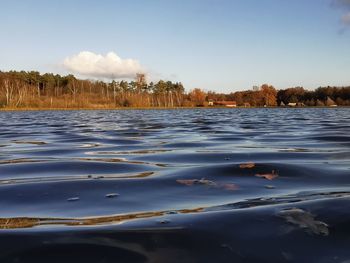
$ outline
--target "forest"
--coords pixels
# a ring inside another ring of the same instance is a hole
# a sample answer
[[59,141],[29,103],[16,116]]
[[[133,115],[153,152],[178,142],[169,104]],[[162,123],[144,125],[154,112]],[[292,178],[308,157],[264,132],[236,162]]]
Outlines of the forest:
[[302,87],[293,87],[285,89],[277,89],[269,84],[264,84],[251,90],[231,92],[227,94],[204,90],[197,88],[187,92],[181,82],[174,82],[161,80],[155,83],[151,82],[147,83],[144,77],[137,76],[133,81],[114,81],[87,80],[79,79],[72,75],[63,76],[50,73],[41,74],[36,71],[14,71],[4,72],[0,71],[0,108],[6,109],[27,108],[59,109],[72,108],[103,108],[138,107],[142,108],[155,107],[191,107],[208,106],[208,101],[235,101],[237,105],[243,107],[284,106],[292,103],[296,106],[350,106],[350,86],[344,87],[320,87],[315,90],[307,90]]

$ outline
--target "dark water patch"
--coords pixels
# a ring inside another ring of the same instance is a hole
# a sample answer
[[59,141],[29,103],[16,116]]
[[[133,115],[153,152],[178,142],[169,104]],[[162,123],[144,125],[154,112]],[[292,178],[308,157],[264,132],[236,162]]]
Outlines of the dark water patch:
[[[349,238],[349,227],[344,228],[343,219],[349,215],[349,210],[343,211],[340,207],[350,205],[344,200],[331,200],[302,205],[301,209],[317,215],[317,219],[327,222],[330,226],[330,234],[327,236],[309,235],[302,229],[292,227],[282,218],[278,217],[273,208],[259,209],[247,209],[214,213],[173,215],[171,226],[162,226],[155,220],[151,218],[140,221],[131,221],[127,223],[100,228],[93,228],[89,227],[72,229],[65,231],[59,228],[49,230],[29,231],[23,230],[14,232],[5,230],[0,237],[0,241],[5,241],[3,247],[5,252],[1,254],[1,259],[5,262],[18,258],[25,262],[41,262],[35,260],[48,259],[52,262],[75,262],[78,256],[86,255],[85,262],[96,262],[97,258],[102,259],[106,262],[125,261],[135,259],[127,253],[143,255],[140,262],[158,261],[163,262],[258,262],[285,262],[294,261],[299,262],[305,260],[309,262],[329,262],[334,261],[334,257],[341,262],[345,261],[349,256],[347,245]],[[325,215],[319,207],[332,207],[332,213]],[[116,254],[105,253],[104,247],[113,248]],[[45,251],[61,255],[57,258],[50,257]],[[71,245],[75,250],[67,250],[67,245]],[[94,252],[83,252],[87,247]],[[337,244],[330,248],[329,244]],[[18,239],[23,241],[18,244]],[[122,257],[128,254],[127,258]],[[47,240],[43,244],[42,240]]]
[[134,172],[147,170],[148,166],[138,163],[107,162],[89,161],[55,161],[53,162],[43,162],[39,163],[35,162],[25,163],[19,163],[15,165],[5,165],[1,167],[1,173],[0,178],[16,178],[26,176],[35,175],[37,176],[41,175],[46,176],[55,176],[67,174],[74,175],[99,174],[115,174],[129,172]]
[[[319,193],[309,192],[304,192],[283,196],[267,197],[250,199],[242,201],[235,203],[222,205],[220,206],[216,206],[204,209],[202,210],[207,211],[229,210],[236,209],[253,208],[263,206],[277,205],[286,204],[291,204],[313,200],[327,199],[342,198],[350,198],[350,192],[341,191],[339,192],[323,192]],[[280,213],[279,216],[293,216],[293,211],[291,211],[288,213]],[[300,214],[300,211],[294,211],[297,214]]]
[[71,181],[84,180],[102,180],[119,179],[142,178],[148,177],[153,175],[156,173],[154,172],[142,172],[140,173],[123,173],[115,174],[109,175],[111,174],[99,175],[91,175],[91,174],[83,176],[58,176],[42,177],[44,176],[36,177],[15,178],[7,179],[1,179],[0,182],[0,186],[3,185],[21,184],[38,183],[57,182],[68,181],[73,182]]
[[188,148],[196,148],[209,146],[212,144],[200,142],[179,142],[177,143],[168,143],[164,145],[164,147],[177,148],[183,149]]
[[85,154],[83,153],[87,150],[83,148],[78,148],[69,147],[67,144],[67,147],[52,147],[40,150],[25,149],[20,151],[13,151],[17,154],[21,156],[25,156],[29,157],[31,156],[40,157],[44,157],[48,156],[56,158],[62,156],[62,157],[73,156],[80,156]]
[[141,156],[136,159],[143,161],[160,161],[164,163],[194,164],[224,163],[233,162],[245,162],[254,160],[259,162],[273,160],[277,158],[282,162],[310,160],[316,158],[319,160],[327,160],[330,155],[326,153],[302,152],[284,152],[286,153],[259,151],[261,152],[253,151],[249,151],[238,153],[231,153],[235,150],[233,148],[231,152],[226,149],[226,153],[221,153],[223,152],[216,153],[205,151],[190,153],[184,151],[180,152],[171,153],[165,154],[159,154],[147,156]]
[[318,169],[319,164],[298,164],[282,163],[278,162],[274,163],[259,163],[261,162],[254,163],[254,166],[250,168],[242,168],[242,165],[251,163],[250,162],[246,163],[245,162],[239,163],[230,163],[231,160],[227,160],[226,164],[220,165],[211,165],[211,166],[202,168],[202,167],[187,169],[184,173],[200,174],[205,172],[205,176],[230,176],[235,177],[233,176],[249,177],[256,174],[262,174],[271,172],[273,170],[278,171],[280,177],[291,178],[300,178],[303,180],[310,178],[319,178],[317,179],[327,178],[331,173],[333,177],[328,179],[332,180],[336,177],[347,177],[348,173],[343,169],[338,170],[330,166],[326,167],[322,170]]
[[350,136],[343,136],[340,135],[336,136],[314,136],[309,138],[311,139],[323,141],[340,142],[350,142]]
[[239,136],[230,135],[226,136],[220,136],[214,137],[210,140],[215,141],[232,141],[230,142],[235,141],[241,141],[247,138],[248,136],[249,138],[249,135],[243,136],[245,137]]
[[[264,206],[281,205],[292,204],[297,205],[301,202],[314,201],[325,199],[350,198],[350,192],[346,192],[323,192],[319,193],[307,192],[298,193],[291,195],[264,198],[252,199],[235,203],[209,207],[203,207],[164,211],[159,211],[145,212],[99,217],[77,218],[32,218],[26,217],[0,218],[0,229],[7,229],[28,228],[40,226],[52,226],[59,225],[74,226],[97,225],[116,224],[122,222],[139,219],[167,216],[181,214],[193,214],[211,212],[218,212],[227,210],[248,209]],[[297,208],[289,208],[291,209],[279,210],[277,215],[283,218],[302,227],[307,224],[311,224],[313,222],[306,222],[314,219],[311,214]],[[79,197],[73,197],[66,200],[70,201],[78,201]],[[162,224],[170,223],[170,221],[157,221]]]
[[106,155],[106,156],[110,155],[142,155],[147,154],[164,153],[172,151],[168,149],[152,149],[154,150],[147,149],[143,149],[145,150],[131,151],[114,151],[96,152],[91,154],[102,155]]

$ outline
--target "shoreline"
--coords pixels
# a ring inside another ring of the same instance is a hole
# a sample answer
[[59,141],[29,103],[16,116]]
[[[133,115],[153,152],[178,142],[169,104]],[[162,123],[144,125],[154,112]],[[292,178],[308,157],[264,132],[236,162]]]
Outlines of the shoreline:
[[100,111],[125,110],[177,110],[200,109],[268,109],[303,109],[316,108],[325,109],[350,108],[350,106],[339,106],[335,107],[325,106],[319,106],[297,107],[281,107],[277,106],[273,107],[220,107],[206,106],[204,107],[127,107],[105,108],[0,108],[0,112],[21,111],[95,111],[93,110]]

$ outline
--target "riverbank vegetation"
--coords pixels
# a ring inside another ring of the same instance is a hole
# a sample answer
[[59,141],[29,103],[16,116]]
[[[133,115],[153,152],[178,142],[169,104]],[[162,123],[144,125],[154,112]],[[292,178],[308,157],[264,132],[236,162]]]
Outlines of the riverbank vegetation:
[[72,75],[63,76],[50,73],[41,74],[36,71],[14,71],[0,72],[0,108],[6,109],[27,108],[91,108],[105,108],[138,107],[142,108],[157,107],[169,108],[176,107],[185,107],[208,106],[209,102],[226,101],[234,101],[237,106],[253,107],[295,105],[300,106],[330,106],[334,105],[345,106],[350,106],[350,87],[320,87],[314,91],[307,90],[302,87],[295,87],[279,90],[272,86],[265,84],[260,87],[250,90],[233,92],[226,94],[214,92],[206,92],[200,89],[196,89],[186,92],[182,83],[161,80],[155,83],[147,83],[144,78],[137,78],[133,81],[109,81],[111,82],[79,79]]

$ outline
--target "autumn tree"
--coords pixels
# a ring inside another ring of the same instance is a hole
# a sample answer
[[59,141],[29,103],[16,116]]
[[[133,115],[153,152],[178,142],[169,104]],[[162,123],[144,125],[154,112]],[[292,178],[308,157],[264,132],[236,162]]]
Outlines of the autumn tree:
[[198,88],[194,88],[189,94],[190,99],[194,104],[196,106],[203,106],[206,98],[206,93],[200,89]]
[[276,89],[272,86],[267,84],[263,84],[265,85],[262,85],[260,90],[262,97],[264,101],[264,105],[269,106],[276,106],[277,104],[277,93]]

